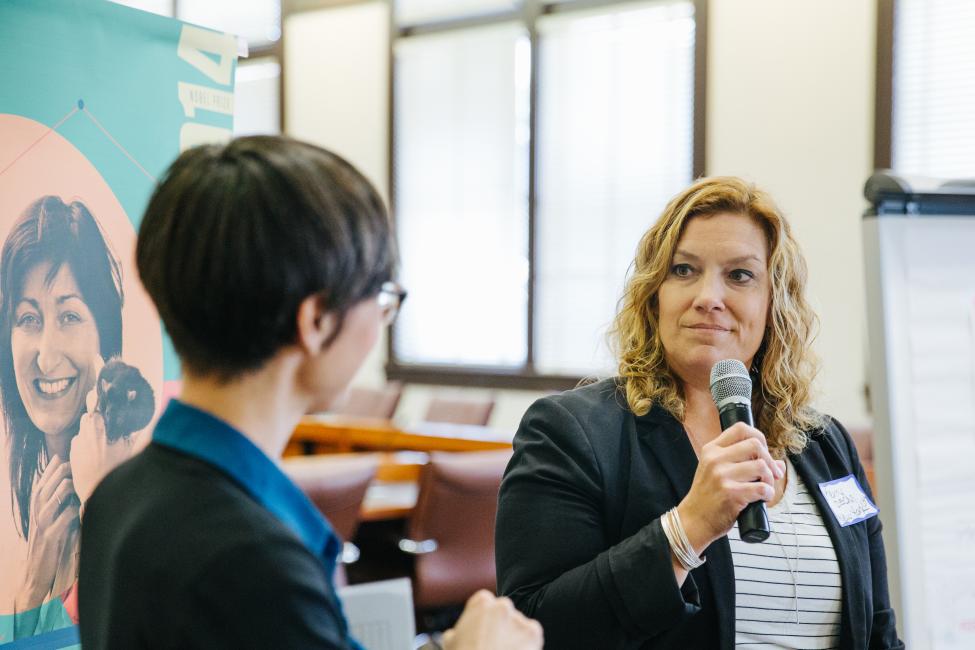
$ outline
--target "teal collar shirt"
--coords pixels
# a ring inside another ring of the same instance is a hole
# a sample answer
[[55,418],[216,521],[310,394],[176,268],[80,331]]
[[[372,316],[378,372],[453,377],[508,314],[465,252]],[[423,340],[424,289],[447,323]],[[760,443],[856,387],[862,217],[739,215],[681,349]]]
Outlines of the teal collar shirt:
[[[335,570],[342,543],[327,521],[308,498],[287,476],[275,462],[239,431],[222,420],[200,409],[172,399],[157,424],[153,434],[153,442],[199,459],[213,466],[228,476],[253,498],[296,534],[312,554],[320,558],[324,566],[329,584],[333,584]],[[349,646],[354,650],[362,650],[361,646],[348,635],[347,624],[343,615],[342,620]]]

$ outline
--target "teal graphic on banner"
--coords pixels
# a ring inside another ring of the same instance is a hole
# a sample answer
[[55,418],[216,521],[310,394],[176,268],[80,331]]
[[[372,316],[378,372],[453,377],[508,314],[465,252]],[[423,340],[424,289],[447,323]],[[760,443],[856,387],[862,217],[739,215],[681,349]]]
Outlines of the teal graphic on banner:
[[200,143],[230,138],[237,45],[236,38],[100,0],[5,0],[0,3],[0,249],[0,621],[0,644],[45,634],[64,640],[64,631],[77,623],[78,535],[84,502],[104,474],[145,445],[166,393],[165,381],[178,379],[178,366],[152,305],[139,284],[134,263],[135,235],[144,207],[158,179],[181,150]]

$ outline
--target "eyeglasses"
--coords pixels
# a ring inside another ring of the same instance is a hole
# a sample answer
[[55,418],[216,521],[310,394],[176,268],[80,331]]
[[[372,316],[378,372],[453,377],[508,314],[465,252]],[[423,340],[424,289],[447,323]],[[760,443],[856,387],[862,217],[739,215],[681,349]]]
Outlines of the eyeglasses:
[[407,292],[402,286],[395,282],[389,281],[383,283],[377,298],[378,303],[382,311],[382,316],[384,325],[390,325],[395,319],[401,307],[407,296]]

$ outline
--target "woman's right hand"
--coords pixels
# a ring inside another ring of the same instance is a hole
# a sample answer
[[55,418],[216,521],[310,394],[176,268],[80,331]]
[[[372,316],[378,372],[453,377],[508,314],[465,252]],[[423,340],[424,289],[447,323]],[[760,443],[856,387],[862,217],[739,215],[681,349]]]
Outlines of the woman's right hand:
[[712,542],[728,533],[740,512],[751,502],[772,500],[775,493],[775,481],[783,477],[785,470],[784,461],[772,459],[764,435],[758,430],[744,423],[736,423],[716,438],[702,447],[698,465],[690,491],[676,508],[688,538],[698,555]]
[[497,598],[487,590],[480,590],[469,599],[461,616],[454,628],[446,631],[443,636],[443,647],[447,650],[492,650],[498,648],[504,648],[510,650],[540,650],[543,646],[543,630],[538,622],[528,618],[515,609],[511,600],[507,598]]
[[42,604],[51,594],[60,563],[67,547],[77,545],[79,529],[79,503],[73,488],[70,463],[55,456],[50,461],[38,480],[31,495],[26,578],[16,597],[15,607],[18,612],[28,611]]

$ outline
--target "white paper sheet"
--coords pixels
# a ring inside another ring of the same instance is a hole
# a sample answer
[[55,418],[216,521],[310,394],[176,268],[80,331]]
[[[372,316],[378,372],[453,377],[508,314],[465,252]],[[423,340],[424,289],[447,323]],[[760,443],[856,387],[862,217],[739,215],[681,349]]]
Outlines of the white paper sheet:
[[411,584],[408,578],[395,579],[342,587],[338,591],[352,635],[368,650],[411,650],[415,631]]
[[913,444],[916,469],[917,512],[901,514],[901,525],[920,526],[921,558],[907,558],[908,562],[922,562],[925,599],[925,639],[932,650],[972,650],[975,646],[975,438],[975,219],[924,219],[913,220],[906,229],[907,277],[907,317],[909,325],[909,350],[898,351],[909,355],[911,384],[910,394],[897,396],[911,401],[914,416],[898,444]]

